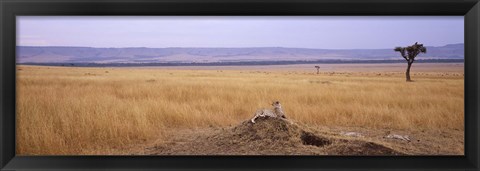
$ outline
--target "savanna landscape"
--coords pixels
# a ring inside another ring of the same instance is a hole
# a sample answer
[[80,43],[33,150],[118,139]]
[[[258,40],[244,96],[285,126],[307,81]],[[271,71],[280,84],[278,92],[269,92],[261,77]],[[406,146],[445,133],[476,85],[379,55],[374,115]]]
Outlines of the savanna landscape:
[[260,155],[367,156],[464,156],[464,104],[465,20],[463,16],[17,16],[16,47],[16,156],[132,155],[171,156],[195,155]]
[[[192,66],[148,67],[76,67],[17,65],[17,142],[16,151],[18,155],[464,155],[464,63],[414,63],[411,72],[413,82],[405,82],[406,63],[381,63],[377,64],[311,64],[255,66]],[[270,108],[273,100],[280,101],[290,123],[272,118],[260,118],[255,125],[249,122],[258,108]],[[314,66],[319,66],[318,74]]]

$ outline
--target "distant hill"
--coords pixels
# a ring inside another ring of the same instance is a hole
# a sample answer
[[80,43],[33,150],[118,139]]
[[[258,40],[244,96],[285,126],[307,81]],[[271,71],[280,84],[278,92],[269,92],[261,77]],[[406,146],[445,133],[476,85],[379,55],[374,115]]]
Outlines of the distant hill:
[[[330,60],[395,60],[402,59],[398,52],[393,52],[393,47],[390,49],[318,49],[296,48],[271,47],[239,48],[141,48],[102,48],[80,47],[45,47],[17,46],[17,63],[216,63],[264,61],[307,61]],[[464,44],[450,44],[445,46],[435,47],[427,47],[427,54],[419,54],[418,59],[464,59]]]

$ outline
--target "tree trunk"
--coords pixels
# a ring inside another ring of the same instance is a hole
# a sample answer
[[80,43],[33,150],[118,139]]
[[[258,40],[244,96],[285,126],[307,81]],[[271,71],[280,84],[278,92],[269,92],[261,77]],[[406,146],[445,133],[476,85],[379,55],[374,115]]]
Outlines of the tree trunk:
[[406,81],[409,82],[411,81],[410,74],[410,69],[413,62],[408,62],[408,66],[406,72]]
[[317,68],[317,74],[319,74],[319,68]]

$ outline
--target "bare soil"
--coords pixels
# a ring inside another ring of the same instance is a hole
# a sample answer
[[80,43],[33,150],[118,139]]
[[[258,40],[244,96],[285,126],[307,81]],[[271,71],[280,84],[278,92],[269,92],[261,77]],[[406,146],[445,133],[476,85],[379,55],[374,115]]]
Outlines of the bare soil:
[[[390,130],[375,130],[360,128],[338,127],[339,128],[316,127],[309,127],[300,123],[290,122],[279,119],[266,117],[258,119],[255,124],[245,121],[236,126],[225,128],[213,128],[172,130],[167,141],[159,141],[149,142],[141,146],[136,145],[131,148],[121,150],[123,154],[126,152],[131,155],[337,155],[376,156],[419,155],[464,155],[463,139],[464,139],[462,130],[454,130],[434,132],[422,130],[414,131]],[[408,135],[412,141],[385,138],[387,132],[402,135]],[[344,134],[347,131],[357,133],[362,136],[349,136]]]

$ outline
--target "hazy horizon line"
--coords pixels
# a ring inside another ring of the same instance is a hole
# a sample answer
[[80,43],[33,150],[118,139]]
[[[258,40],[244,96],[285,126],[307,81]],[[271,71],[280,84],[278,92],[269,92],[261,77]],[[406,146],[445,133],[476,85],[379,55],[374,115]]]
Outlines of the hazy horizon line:
[[[379,49],[390,49],[388,48],[337,48],[319,48],[299,47],[292,47],[272,46],[253,46],[243,47],[239,46],[235,47],[193,47],[195,46],[183,47],[144,47],[140,46],[136,47],[103,47],[83,46],[79,46],[59,45],[53,45],[41,46],[43,45],[36,46],[26,45],[28,46],[20,45],[15,46],[18,47],[48,47],[69,48],[90,48],[107,49],[111,49],[132,48],[142,48],[157,49],[178,48],[197,48],[201,49],[202,48],[206,49],[211,48],[226,48],[224,49],[231,48],[276,48],[297,49],[323,49],[340,50],[344,49],[353,50],[358,50]],[[466,44],[463,42],[461,43],[450,43],[439,46],[424,46],[427,47],[441,47],[451,45]],[[402,45],[404,46],[408,46],[410,45]],[[391,47],[394,48],[396,47]]]

